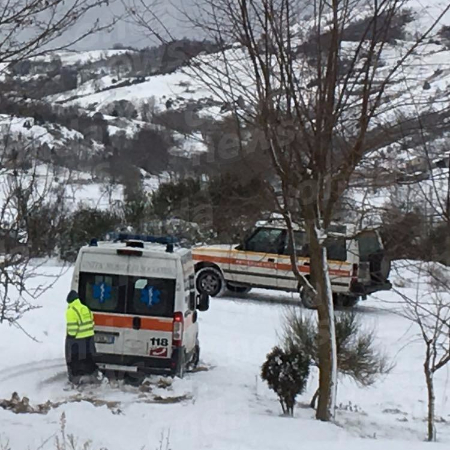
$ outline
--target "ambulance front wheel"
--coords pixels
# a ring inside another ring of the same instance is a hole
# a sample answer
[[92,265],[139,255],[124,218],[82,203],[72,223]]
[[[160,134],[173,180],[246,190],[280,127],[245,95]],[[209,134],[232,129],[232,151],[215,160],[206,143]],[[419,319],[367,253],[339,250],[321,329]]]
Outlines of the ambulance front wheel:
[[197,289],[200,293],[205,292],[210,296],[213,297],[217,296],[222,290],[224,285],[223,277],[221,273],[218,269],[211,267],[207,267],[200,270],[197,274],[196,281],[196,285]]

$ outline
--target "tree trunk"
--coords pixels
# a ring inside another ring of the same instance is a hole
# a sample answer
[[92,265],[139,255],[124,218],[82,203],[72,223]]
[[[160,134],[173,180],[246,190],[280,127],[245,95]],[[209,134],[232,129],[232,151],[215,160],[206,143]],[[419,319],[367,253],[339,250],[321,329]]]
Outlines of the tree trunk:
[[434,385],[433,374],[429,366],[429,362],[427,360],[424,365],[424,370],[426,379],[428,399],[428,416],[427,420],[428,424],[428,434],[427,439],[430,443],[436,440],[435,419],[435,400]]
[[310,243],[310,256],[311,270],[314,275],[314,282],[318,295],[318,305],[317,309],[318,313],[319,347],[319,399],[316,414],[316,419],[324,421],[329,421],[334,418],[336,401],[337,377],[337,355],[334,314],[334,310],[331,286],[326,255],[326,251],[319,239],[319,231],[314,227],[310,227],[309,233]]

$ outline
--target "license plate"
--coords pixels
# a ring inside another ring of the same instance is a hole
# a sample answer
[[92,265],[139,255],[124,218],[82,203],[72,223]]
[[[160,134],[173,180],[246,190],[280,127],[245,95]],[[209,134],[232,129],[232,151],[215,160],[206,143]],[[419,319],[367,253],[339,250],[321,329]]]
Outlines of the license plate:
[[138,371],[138,367],[134,366],[127,366],[111,364],[102,363],[98,363],[97,365],[100,369],[107,370],[112,370],[128,372],[136,372]]
[[115,336],[114,335],[96,334],[94,337],[95,342],[101,344],[114,344],[115,340]]

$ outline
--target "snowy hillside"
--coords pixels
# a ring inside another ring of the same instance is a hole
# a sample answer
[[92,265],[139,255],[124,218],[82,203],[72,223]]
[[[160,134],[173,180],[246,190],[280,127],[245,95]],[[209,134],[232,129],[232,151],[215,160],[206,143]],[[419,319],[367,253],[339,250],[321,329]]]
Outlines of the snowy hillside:
[[[1,153],[11,154],[11,142],[25,140],[29,146],[43,147],[55,153],[65,155],[56,162],[61,165],[67,151],[72,154],[82,150],[80,169],[92,173],[87,167],[97,166],[99,159],[110,157],[112,153],[108,146],[122,147],[122,134],[131,143],[141,130],[154,127],[170,134],[172,154],[186,156],[199,154],[207,149],[208,143],[201,128],[202,120],[217,121],[227,117],[229,111],[226,99],[214,94],[208,83],[201,83],[184,61],[171,61],[163,49],[137,50],[93,50],[84,52],[65,51],[23,62],[1,72],[5,91],[10,91],[10,101],[17,103],[19,97],[29,97],[24,108],[11,107],[0,109],[2,135],[7,134],[9,143]],[[431,36],[408,57],[387,90],[389,100],[377,120],[394,120],[401,116],[421,115],[433,112],[437,122],[444,124],[450,120],[448,115],[450,84],[450,39],[443,31],[450,23],[450,16],[447,12]],[[380,78],[389,72],[412,44],[418,32],[425,32],[447,4],[442,0],[422,1],[410,0],[403,5],[412,15],[405,25],[405,37],[387,45],[383,53],[379,71]],[[405,142],[369,153],[363,166],[363,171],[371,171],[384,181],[382,188],[393,181],[377,174],[382,167],[398,176],[410,162],[424,156],[424,143],[410,142],[405,138]],[[445,157],[448,128],[444,126],[436,135],[427,136],[427,151],[438,157]],[[220,65],[223,56],[206,47],[206,52],[195,46],[196,62],[207,71],[210,64]],[[241,53],[238,45],[225,52],[225,57],[232,57],[241,62],[241,69],[234,74],[237,82],[247,79],[248,60]],[[369,13],[363,8],[352,13],[354,24]],[[343,42],[343,52],[354,47],[356,42]],[[311,24],[306,17],[298,26],[306,28]],[[85,115],[85,124],[72,116]],[[150,161],[145,168],[141,164],[139,169],[149,172]],[[247,93],[250,97],[253,87],[249,81]],[[178,112],[184,114],[184,120],[173,116]],[[33,105],[37,100],[40,105],[37,112]],[[42,104],[53,109],[48,113]],[[66,117],[71,117],[79,123],[74,123]],[[99,128],[92,133],[92,126]]]

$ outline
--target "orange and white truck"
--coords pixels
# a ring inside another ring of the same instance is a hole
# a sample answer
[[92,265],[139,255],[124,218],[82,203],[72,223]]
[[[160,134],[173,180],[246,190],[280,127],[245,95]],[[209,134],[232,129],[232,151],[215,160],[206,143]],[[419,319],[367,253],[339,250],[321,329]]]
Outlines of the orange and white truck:
[[[253,287],[289,291],[298,291],[298,282],[293,272],[288,249],[288,242],[286,226],[282,220],[259,221],[241,244],[229,245],[201,246],[193,249],[196,275],[196,285],[199,292],[205,292],[214,297],[226,289],[236,293],[246,293]],[[379,234],[374,230],[366,230],[355,233],[349,225],[333,225],[330,229],[325,243],[332,289],[336,304],[349,307],[354,306],[359,300],[374,292],[392,288],[388,278],[391,264],[385,254]],[[299,270],[308,277],[310,270],[309,248],[307,234],[301,226],[296,225],[294,233],[297,261]],[[301,297],[305,307],[311,308],[310,299]]]

